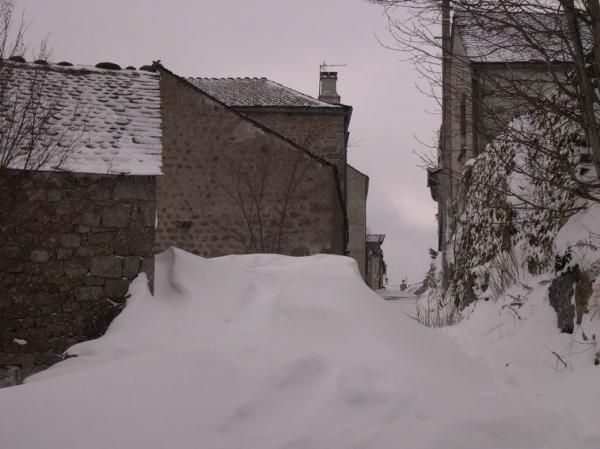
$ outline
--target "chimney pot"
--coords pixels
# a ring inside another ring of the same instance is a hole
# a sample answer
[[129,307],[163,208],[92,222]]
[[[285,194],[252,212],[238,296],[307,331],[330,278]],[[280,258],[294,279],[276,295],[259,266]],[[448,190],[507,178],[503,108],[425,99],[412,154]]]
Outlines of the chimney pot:
[[340,104],[340,97],[337,92],[336,88],[337,78],[337,72],[321,71],[320,74],[320,82],[319,95],[318,99],[321,101],[333,104]]

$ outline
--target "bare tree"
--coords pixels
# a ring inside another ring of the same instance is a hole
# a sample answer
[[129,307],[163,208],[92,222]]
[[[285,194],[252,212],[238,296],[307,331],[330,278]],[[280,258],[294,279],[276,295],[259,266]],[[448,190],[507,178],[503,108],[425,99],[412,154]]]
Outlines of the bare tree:
[[69,123],[57,126],[60,102],[63,97],[62,86],[50,85],[48,78],[48,71],[45,66],[47,57],[46,42],[42,42],[36,56],[38,64],[33,64],[26,70],[19,70],[19,64],[24,61],[23,55],[27,47],[24,42],[25,26],[23,20],[16,24],[14,18],[15,0],[0,0],[0,170],[14,168],[27,171],[35,171],[43,168],[60,170],[72,151],[76,136]]
[[22,17],[16,17],[16,0],[0,0],[0,191],[3,203],[0,209],[0,236],[7,235],[30,220],[39,204],[35,198],[39,193],[31,189],[31,179],[40,170],[65,171],[67,161],[83,137],[85,130],[80,126],[76,128],[74,117],[61,117],[61,103],[64,99],[63,87],[51,81],[47,64],[46,42],[42,42],[36,54],[36,63],[26,63],[23,56],[28,48],[25,42],[26,25]]
[[213,154],[213,159],[216,163],[216,181],[220,189],[235,206],[233,216],[219,217],[218,226],[226,230],[230,237],[239,242],[247,253],[283,253],[291,231],[289,224],[290,217],[297,212],[298,204],[317,193],[317,186],[308,180],[308,173],[314,161],[307,155],[298,150],[292,157],[284,157],[275,149],[262,146],[256,151],[240,151],[230,152],[224,151],[219,154]]
[[[501,131],[505,131],[509,120],[532,109],[568,118],[582,127],[597,173],[600,166],[600,147],[598,119],[593,111],[599,107],[600,98],[596,89],[600,75],[600,17],[598,0],[559,0],[552,2],[539,0],[370,0],[384,6],[389,19],[389,28],[396,44],[394,48],[406,54],[430,83],[429,91],[442,100],[442,129],[439,146],[446,150],[440,158],[453,156],[460,159],[463,146],[453,147],[448,140],[453,138],[445,124],[454,116],[465,116],[463,121],[473,127],[485,117],[487,127],[479,126],[473,147],[474,156]],[[460,65],[469,65],[469,57],[451,46],[450,11],[454,11],[453,33],[464,32],[477,53],[477,62],[491,62],[506,70],[481,72],[481,82],[487,84],[486,90],[494,92],[496,99],[503,100],[501,109],[488,102],[489,98],[473,98],[472,106],[462,104],[460,95],[464,89],[455,75]],[[537,63],[537,68],[530,70],[528,74],[518,73],[507,65],[518,60]],[[460,178],[461,164],[447,176]],[[454,168],[449,160],[446,168]],[[464,132],[455,127],[454,132]]]
[[[529,244],[547,248],[547,230],[559,227],[581,205],[575,200],[600,201],[600,130],[598,112],[600,108],[600,8],[598,0],[370,0],[385,8],[395,49],[406,55],[429,82],[429,92],[441,100],[442,120],[437,161],[440,205],[442,264],[444,275],[444,288],[470,292],[471,268],[491,261],[498,253],[510,253],[514,228],[517,220],[529,219],[527,238]],[[496,171],[525,177],[533,184],[544,186],[536,196],[514,191]],[[486,149],[486,161],[494,166],[492,172],[472,176],[470,160]],[[527,160],[515,158],[514,147],[527,148]],[[544,261],[528,260],[530,271],[536,271]],[[524,115],[521,125],[508,126],[511,120]],[[478,210],[464,210],[468,200],[473,205],[473,196]],[[464,295],[453,299],[460,305],[470,302]],[[473,220],[474,214],[486,216],[484,220]],[[478,244],[485,239],[487,248]]]

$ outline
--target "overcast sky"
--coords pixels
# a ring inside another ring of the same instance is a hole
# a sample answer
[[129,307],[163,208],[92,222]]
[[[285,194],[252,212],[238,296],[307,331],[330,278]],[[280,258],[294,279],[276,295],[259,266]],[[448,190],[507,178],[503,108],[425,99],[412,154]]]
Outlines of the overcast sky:
[[433,101],[416,90],[417,75],[409,62],[401,61],[399,54],[381,47],[375,37],[388,38],[381,8],[358,0],[18,0],[31,24],[26,39],[35,43],[49,33],[53,60],[93,65],[103,60],[137,67],[160,59],[165,66],[180,75],[211,77],[263,76],[313,96],[318,96],[319,64],[326,59],[327,63],[348,65],[338,69],[338,91],[344,103],[353,106],[349,155],[349,162],[370,177],[368,204],[368,227],[371,232],[388,234],[383,245],[391,283],[397,285],[405,275],[410,282],[420,281],[429,264],[428,247],[436,247],[436,208],[426,188],[426,175],[413,151],[426,151],[414,137],[430,142],[439,123]]

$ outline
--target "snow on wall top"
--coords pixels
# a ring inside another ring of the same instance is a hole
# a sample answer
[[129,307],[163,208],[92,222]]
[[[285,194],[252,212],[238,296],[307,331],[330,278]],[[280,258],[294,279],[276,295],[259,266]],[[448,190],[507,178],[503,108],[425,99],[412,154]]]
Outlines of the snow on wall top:
[[190,83],[227,105],[233,107],[239,106],[244,107],[258,106],[275,107],[305,107],[328,108],[341,108],[341,106],[324,102],[265,78],[187,78]]
[[509,15],[501,13],[488,13],[476,16],[471,13],[462,12],[454,15],[453,22],[455,30],[461,38],[464,46],[467,58],[472,61],[477,62],[566,62],[571,60],[563,39],[565,23],[563,16],[547,14],[535,14],[517,13]]
[[366,239],[367,243],[379,243],[379,244],[383,243],[384,240],[386,235],[384,234],[367,234]]
[[[16,107],[25,108],[32,91],[40,93],[40,103],[47,108],[53,108],[52,119],[49,123],[48,136],[63,136],[66,142],[57,142],[63,146],[70,146],[70,151],[63,165],[57,166],[57,160],[51,160],[40,166],[40,170],[51,171],[56,170],[100,174],[161,175],[161,105],[158,73],[133,70],[112,70],[81,66],[65,66],[50,64],[5,62],[0,72],[0,79],[8,92],[2,96],[9,99]],[[10,120],[10,108],[0,108],[0,121]],[[9,164],[12,169],[30,168],[18,159]]]

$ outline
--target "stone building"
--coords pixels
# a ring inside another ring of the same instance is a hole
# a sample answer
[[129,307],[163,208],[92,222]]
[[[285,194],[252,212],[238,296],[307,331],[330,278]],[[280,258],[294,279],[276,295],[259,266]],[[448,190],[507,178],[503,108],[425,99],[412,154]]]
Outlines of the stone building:
[[[3,61],[0,72],[4,108],[0,108],[0,127],[4,137],[0,154],[0,201],[3,205],[0,218],[0,386],[17,382],[20,378],[56,362],[64,350],[74,343],[101,335],[122,306],[130,281],[143,271],[152,281],[154,266],[155,179],[161,172],[161,127],[159,77],[153,73]],[[34,143],[32,115],[41,121],[44,113],[49,114]],[[25,134],[14,131],[16,122],[29,125],[31,129]],[[32,93],[39,94],[39,108],[31,103]],[[26,154],[41,163],[28,166]],[[60,148],[68,148],[68,157],[60,160],[66,154],[53,151]],[[34,148],[33,152],[26,152],[25,148]]]
[[356,260],[361,275],[366,281],[367,261],[367,245],[366,205],[369,185],[369,177],[352,166],[348,164],[347,169],[347,185],[349,202],[348,203],[349,238],[348,247],[348,255]]
[[[319,253],[364,254],[364,210],[368,178],[351,169],[350,190],[358,192],[351,219],[356,225],[349,234],[347,204],[346,149],[351,108],[338,104],[340,96],[330,95],[334,74],[329,73],[323,89],[324,98],[337,104],[326,103],[266,80],[229,80],[233,84],[217,90],[217,80],[205,85],[178,76],[156,63],[141,70],[123,70],[109,62],[96,67],[8,62],[1,67],[10,67],[9,89],[0,89],[0,94],[16,91],[17,104],[26,104],[34,82],[40,86],[40,104],[49,111],[44,143],[57,138],[52,147],[69,149],[59,162],[55,156],[34,167],[20,164],[24,159],[0,158],[0,196],[5,210],[14,211],[12,223],[0,214],[0,385],[18,382],[20,378],[56,362],[71,344],[101,335],[122,306],[129,282],[143,271],[152,283],[154,253],[173,245],[206,257],[236,253],[273,252],[299,256]],[[7,129],[8,107],[0,108],[0,129]],[[253,88],[244,91],[246,82]]]
[[383,242],[385,238],[385,234],[368,234],[366,237],[367,254],[366,283],[371,289],[376,290],[384,288],[387,280],[387,270],[382,247]]
[[[551,63],[539,53],[531,49],[526,37],[517,32],[497,25],[503,23],[502,17],[477,18],[465,13],[456,13],[448,30],[447,71],[442,84],[443,116],[439,142],[438,166],[429,168],[427,174],[427,185],[431,191],[432,197],[438,204],[439,250],[444,251],[454,231],[454,219],[460,212],[464,190],[463,176],[468,169],[466,162],[481,153],[487,144],[505,128],[511,120],[521,115],[531,108],[533,99],[539,98],[556,84],[553,77],[560,76],[572,66],[559,57]],[[555,45],[548,41],[548,52]],[[540,16],[540,23],[550,19]]]
[[283,136],[313,154],[336,166],[342,191],[346,223],[345,239],[346,243],[345,253],[356,260],[362,276],[365,274],[366,196],[368,185],[368,177],[347,165],[347,147],[352,108],[340,103],[341,98],[337,91],[337,72],[320,71],[319,98],[314,98],[265,78],[187,78],[191,83],[236,111]]
[[336,89],[337,72],[321,72],[320,85],[322,94],[317,99],[265,78],[188,78],[191,83],[238,112],[283,136],[316,155],[336,165],[340,174],[342,191],[346,191],[346,182],[347,146],[352,107],[341,104]]
[[[179,77],[163,67],[158,67],[163,98],[163,176],[158,182],[158,210],[157,249],[175,246],[206,257],[240,253],[274,252],[291,255],[306,255],[320,253],[345,254],[347,242],[345,230],[346,220],[341,177],[337,165],[305,147],[272,127],[259,122],[250,111],[243,112],[231,106],[234,101],[248,105],[256,89],[243,87],[253,83],[268,84],[264,79],[229,80],[229,85],[213,80],[211,89],[205,84]],[[276,89],[266,88],[261,98],[264,103],[275,96],[282,102],[301,102],[300,109],[323,108],[325,118],[341,114],[329,112],[330,106],[276,84]],[[300,132],[282,111],[272,111],[283,116],[282,123]],[[330,142],[326,137],[318,136],[324,142]],[[308,123],[314,119],[306,113]],[[324,143],[322,148],[331,148]]]

